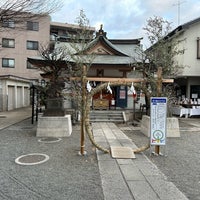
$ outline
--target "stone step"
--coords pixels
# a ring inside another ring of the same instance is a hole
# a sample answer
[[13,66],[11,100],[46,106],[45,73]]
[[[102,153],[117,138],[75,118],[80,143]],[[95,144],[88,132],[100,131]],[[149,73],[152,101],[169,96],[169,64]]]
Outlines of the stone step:
[[117,118],[121,118],[123,115],[122,114],[118,115],[114,115],[108,114],[110,115],[104,114],[105,115],[101,114],[96,114],[94,115],[94,114],[89,116],[92,118],[95,117],[100,117],[100,118],[104,117],[108,118],[112,117]]
[[102,110],[100,111],[91,111],[90,114],[90,121],[93,122],[124,122],[124,119],[122,111],[108,111]]
[[116,122],[120,123],[118,122],[123,123],[124,121],[125,120],[117,119],[92,119],[89,121],[94,122],[115,122],[118,123]]

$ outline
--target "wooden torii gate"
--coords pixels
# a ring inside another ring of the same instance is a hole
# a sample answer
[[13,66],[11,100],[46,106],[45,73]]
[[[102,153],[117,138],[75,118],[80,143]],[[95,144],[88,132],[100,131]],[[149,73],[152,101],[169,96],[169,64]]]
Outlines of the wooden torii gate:
[[[114,78],[96,77],[87,77],[86,74],[86,66],[83,66],[82,77],[71,77],[71,80],[77,80],[81,81],[82,85],[82,103],[81,122],[81,139],[80,155],[85,155],[86,153],[84,149],[85,145],[85,137],[84,135],[86,123],[84,113],[85,115],[86,100],[86,85],[87,81],[94,81],[105,82],[109,82],[114,85],[115,82],[118,86],[119,85],[135,83],[140,83],[146,81],[142,78]],[[174,79],[163,79],[162,76],[162,69],[163,68],[159,67],[157,73],[157,96],[160,97],[162,92],[162,83],[173,83],[174,81]],[[160,153],[160,146],[155,146],[155,153],[158,154]],[[109,152],[108,150],[104,150],[97,146],[99,149],[107,153]]]

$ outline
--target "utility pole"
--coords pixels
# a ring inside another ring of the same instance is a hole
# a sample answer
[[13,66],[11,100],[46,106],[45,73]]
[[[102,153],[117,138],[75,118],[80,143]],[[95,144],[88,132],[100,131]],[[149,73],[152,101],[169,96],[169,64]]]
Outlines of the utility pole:
[[178,25],[177,23],[178,27],[180,24],[180,13],[181,15],[180,10],[181,4],[185,3],[187,1],[183,1],[177,0],[179,1],[175,4],[173,4],[173,6],[177,6],[178,10],[178,14],[177,19],[178,23],[177,21]]

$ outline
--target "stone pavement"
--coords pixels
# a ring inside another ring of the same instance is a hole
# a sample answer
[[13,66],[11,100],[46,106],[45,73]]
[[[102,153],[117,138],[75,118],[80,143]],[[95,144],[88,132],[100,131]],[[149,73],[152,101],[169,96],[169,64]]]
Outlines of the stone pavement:
[[[181,193],[173,183],[167,180],[167,178],[143,153],[137,154],[135,159],[113,159],[110,154],[105,154],[98,150],[96,150],[100,175],[103,189],[104,199],[109,200],[127,200],[131,199],[136,200],[178,200],[185,200],[187,199],[183,193]],[[122,146],[131,147],[135,149],[136,145],[113,123],[93,123],[93,132],[96,142],[104,147],[108,148],[111,146]],[[0,130],[5,128],[11,125],[31,117],[31,108],[24,108],[13,111],[5,112],[0,112]]]
[[32,108],[30,107],[24,107],[26,108],[21,108],[14,110],[10,111],[0,112],[0,130],[1,130],[14,124],[24,120],[31,117],[32,113]]
[[[109,154],[105,154],[97,150],[97,156],[102,183],[105,200],[122,200],[120,199],[133,200],[184,200],[188,199],[172,182],[168,181],[166,176],[142,153],[136,155],[136,159],[113,159]],[[121,146],[132,147],[133,149],[137,148],[135,144],[113,123],[94,123],[93,126],[93,131],[94,137],[96,142],[104,147],[115,146]]]

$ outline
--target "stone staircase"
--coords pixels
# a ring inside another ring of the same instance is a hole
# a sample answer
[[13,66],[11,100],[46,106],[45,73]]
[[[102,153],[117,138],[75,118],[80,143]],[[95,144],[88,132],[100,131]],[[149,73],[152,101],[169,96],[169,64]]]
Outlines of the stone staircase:
[[122,123],[126,122],[126,117],[124,112],[119,110],[92,110],[90,113],[90,122],[109,122],[118,123]]

